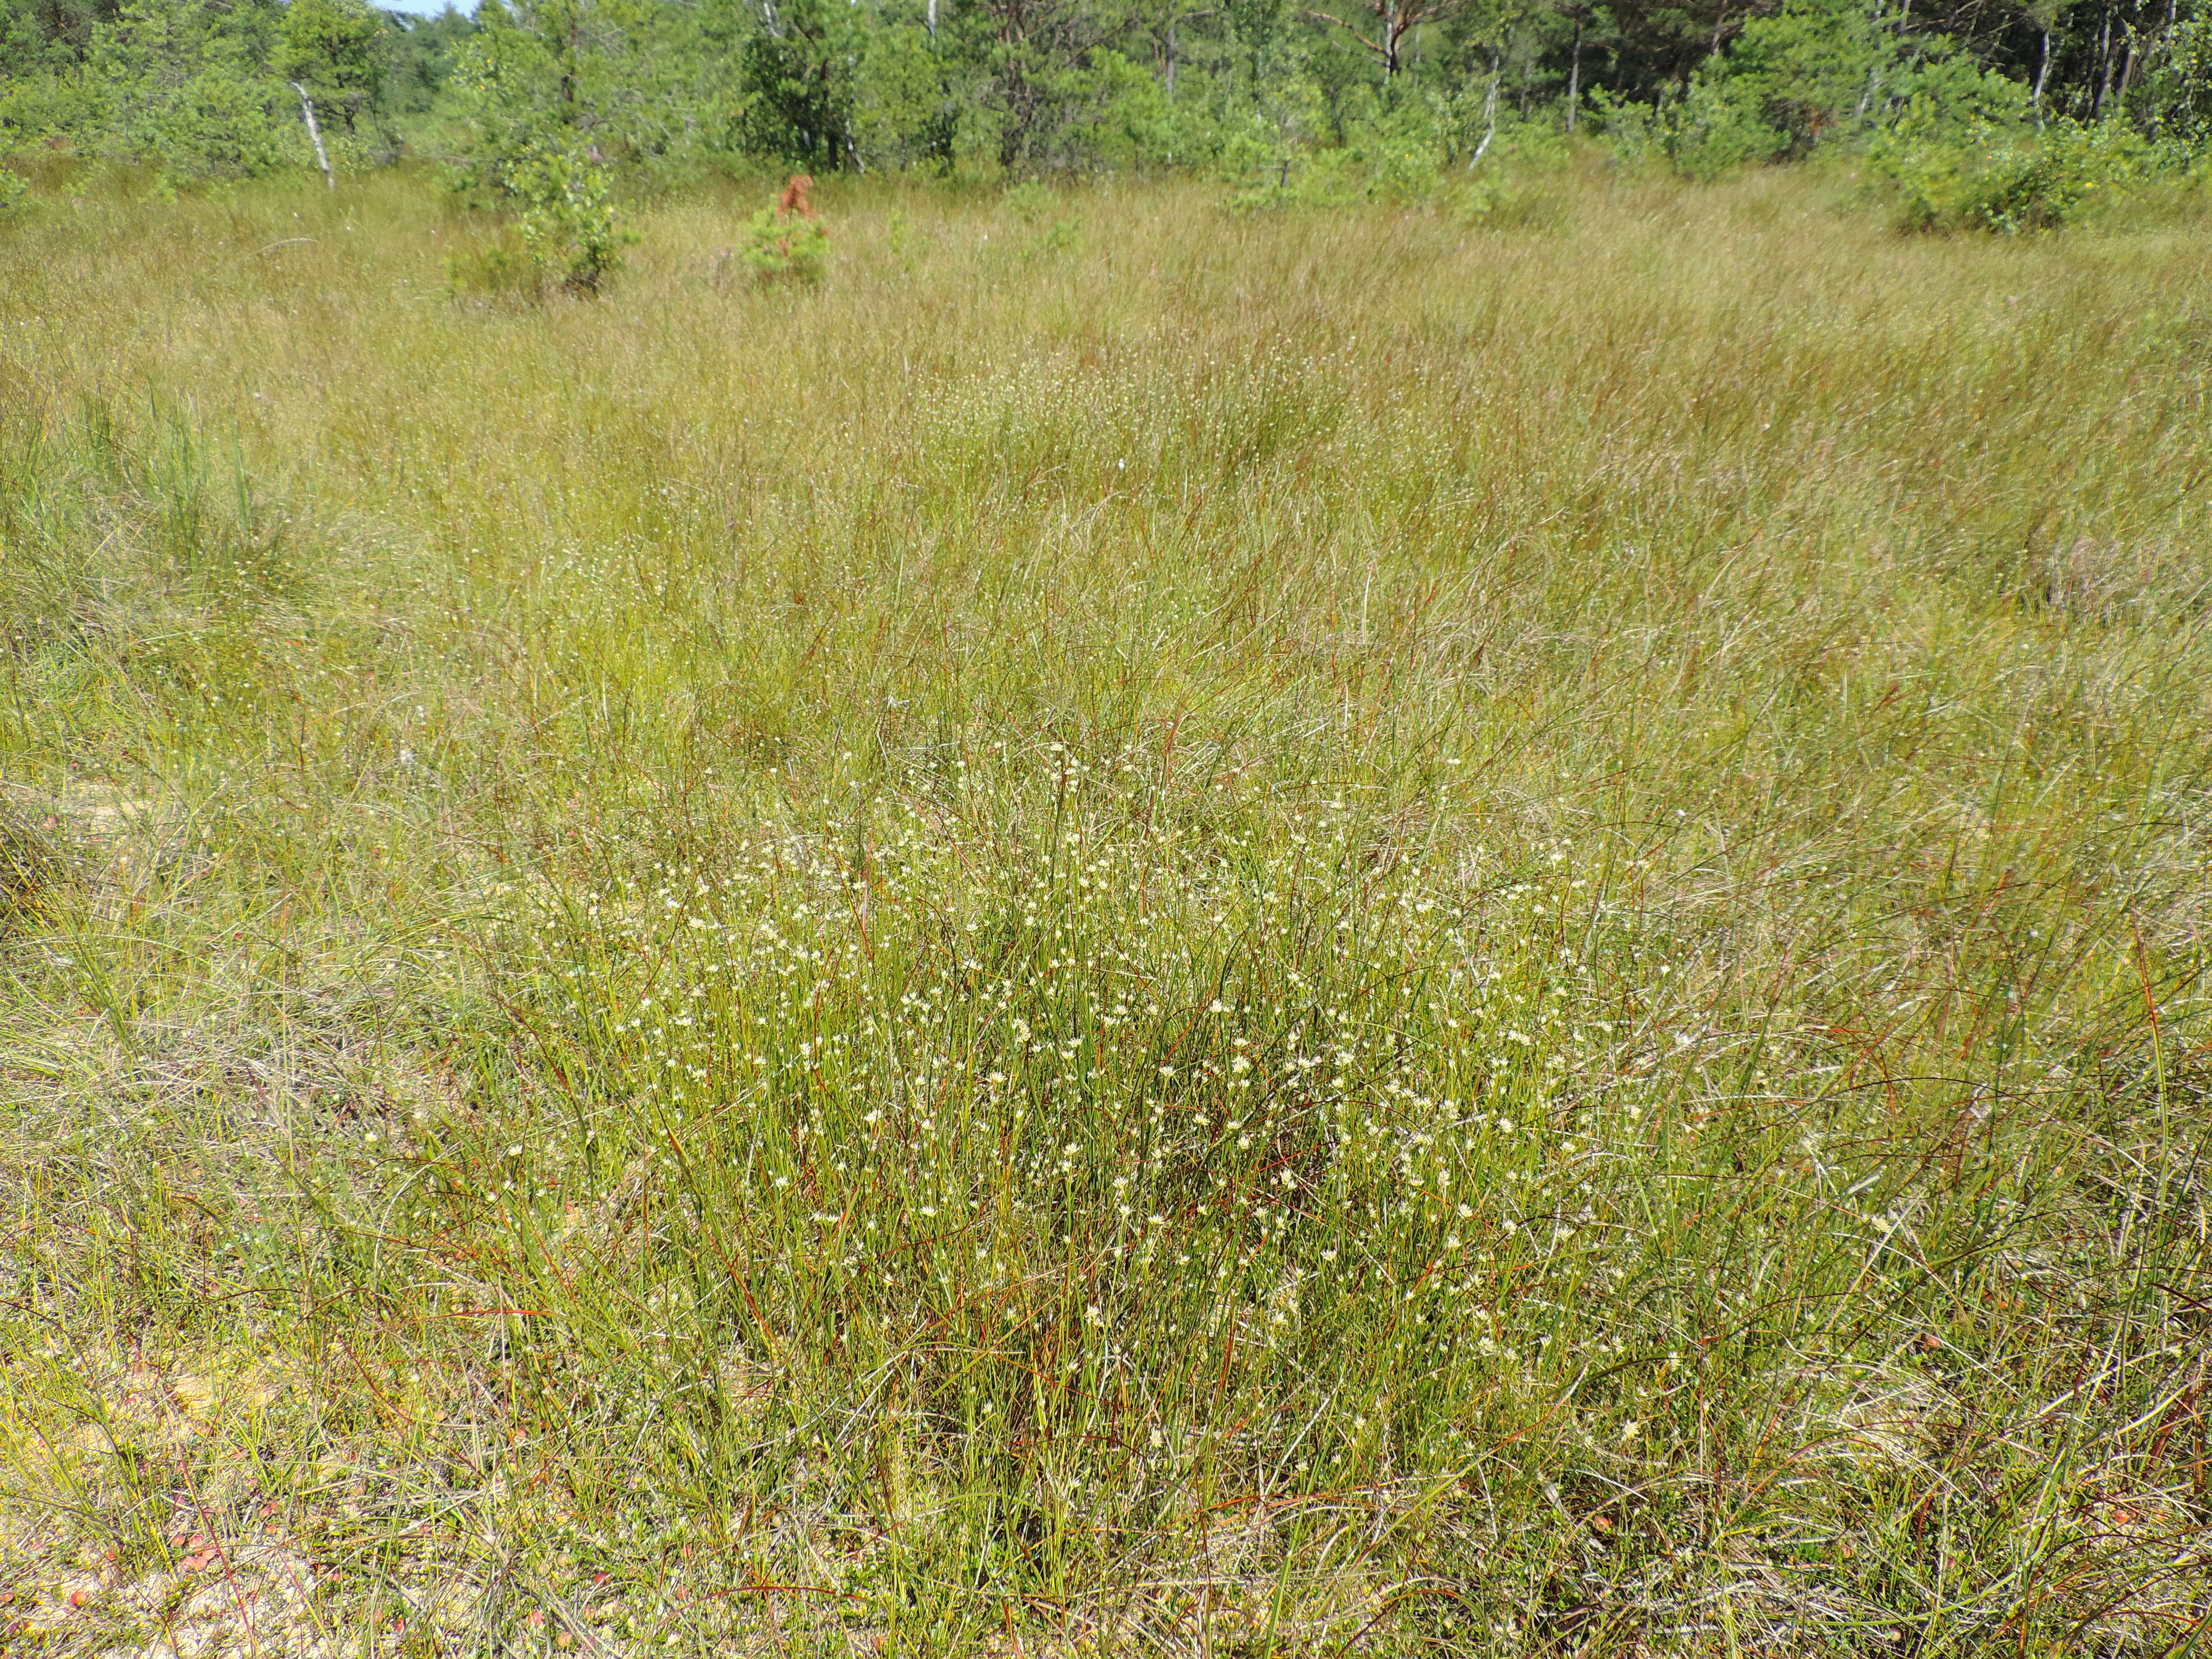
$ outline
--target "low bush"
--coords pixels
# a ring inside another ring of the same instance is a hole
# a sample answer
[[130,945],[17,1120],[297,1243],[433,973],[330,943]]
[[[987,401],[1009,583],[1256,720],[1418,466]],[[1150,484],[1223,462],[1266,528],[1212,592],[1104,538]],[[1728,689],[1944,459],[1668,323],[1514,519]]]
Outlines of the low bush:
[[572,294],[595,295],[620,267],[623,249],[635,240],[635,234],[619,225],[611,201],[609,170],[594,152],[574,141],[538,140],[531,143],[503,167],[503,187],[520,206],[520,231],[530,258]]
[[1984,230],[2008,234],[2056,228],[2073,220],[2094,203],[2134,186],[2166,168],[2172,157],[2118,121],[2090,125],[2067,121],[2053,123],[2039,134],[1985,130],[1960,137],[1905,127],[1879,137],[1868,152],[1872,170],[1887,192],[1898,227],[1916,231]]
[[818,283],[826,272],[829,235],[816,216],[809,198],[813,182],[809,175],[799,174],[792,176],[774,207],[762,210],[749,222],[742,256],[757,280],[765,283],[790,282],[810,285]]

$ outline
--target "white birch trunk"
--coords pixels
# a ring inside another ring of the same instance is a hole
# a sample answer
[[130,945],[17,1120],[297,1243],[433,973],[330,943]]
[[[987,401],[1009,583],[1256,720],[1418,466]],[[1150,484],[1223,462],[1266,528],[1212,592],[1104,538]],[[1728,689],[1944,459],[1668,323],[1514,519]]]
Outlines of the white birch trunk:
[[319,131],[311,99],[303,86],[295,81],[290,84],[301,100],[304,120],[318,163],[325,178],[327,186],[335,191],[334,176]]

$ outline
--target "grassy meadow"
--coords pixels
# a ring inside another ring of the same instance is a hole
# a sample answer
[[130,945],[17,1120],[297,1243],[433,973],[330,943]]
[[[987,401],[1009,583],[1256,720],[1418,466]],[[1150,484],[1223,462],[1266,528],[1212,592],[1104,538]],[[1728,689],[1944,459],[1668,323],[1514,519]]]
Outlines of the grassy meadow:
[[167,201],[88,174],[0,236],[0,1650],[41,1655],[2109,1655],[2196,1652],[2212,1614],[2212,232],[2183,220],[2019,238],[1912,239],[1787,169],[1704,189],[1589,169],[1502,212],[1231,216],[1194,183],[1001,196],[825,186],[832,265],[819,288],[759,284],[732,257],[750,193],[641,206],[628,270],[597,303],[449,293],[497,234],[404,175]]

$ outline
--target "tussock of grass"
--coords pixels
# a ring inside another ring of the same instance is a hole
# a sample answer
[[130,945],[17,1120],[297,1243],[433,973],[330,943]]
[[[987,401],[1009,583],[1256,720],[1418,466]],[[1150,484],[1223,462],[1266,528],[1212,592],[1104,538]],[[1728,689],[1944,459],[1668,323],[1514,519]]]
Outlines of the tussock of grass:
[[37,826],[24,821],[20,814],[0,808],[0,930],[12,931],[36,922],[46,915],[53,902],[56,892],[65,877],[62,860]]
[[0,252],[9,410],[0,483],[8,811],[70,860],[4,941],[5,1535],[11,1641],[54,1651],[264,1649],[1021,1652],[2166,1651],[2206,1615],[2207,734],[2206,276],[2199,241],[2163,233],[1978,246],[1887,240],[1769,175],[1710,192],[1571,179],[1527,228],[1394,216],[1231,220],[1181,187],[1068,196],[1040,252],[1027,204],[830,192],[830,274],[806,292],[718,282],[737,213],[703,200],[654,210],[625,283],[602,303],[500,308],[448,298],[447,263],[492,237],[404,181],[158,205],[79,197]]

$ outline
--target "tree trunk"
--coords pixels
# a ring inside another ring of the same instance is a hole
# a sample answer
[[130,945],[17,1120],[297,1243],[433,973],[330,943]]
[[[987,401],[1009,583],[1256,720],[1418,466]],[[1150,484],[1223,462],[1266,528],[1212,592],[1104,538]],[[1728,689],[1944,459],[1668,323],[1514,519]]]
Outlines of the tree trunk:
[[2039,124],[2040,118],[2040,105],[2045,91],[2051,59],[2051,35],[2046,29],[2042,34],[2042,56],[2031,100],[2032,111]]
[[1469,166],[1470,170],[1483,159],[1494,139],[1497,125],[1497,107],[1502,70],[1500,53],[1493,47],[1491,57],[1491,76],[1485,111],[1486,128],[1484,137],[1470,158]]
[[1175,99],[1178,52],[1176,13],[1170,9],[1167,23],[1164,88],[1167,100],[1172,102]]
[[1571,136],[1576,130],[1578,100],[1579,75],[1583,33],[1583,21],[1578,16],[1576,21],[1571,55],[1565,119],[1565,129]]
[[291,85],[301,100],[305,125],[319,165],[325,178],[327,187],[335,191],[334,175],[321,137],[311,99],[302,84],[294,81]]
[[2100,86],[2093,99],[2092,120],[2100,118],[2106,102],[2109,100],[2112,84],[2111,15],[2109,8],[2105,15],[2099,51],[2101,68]]

